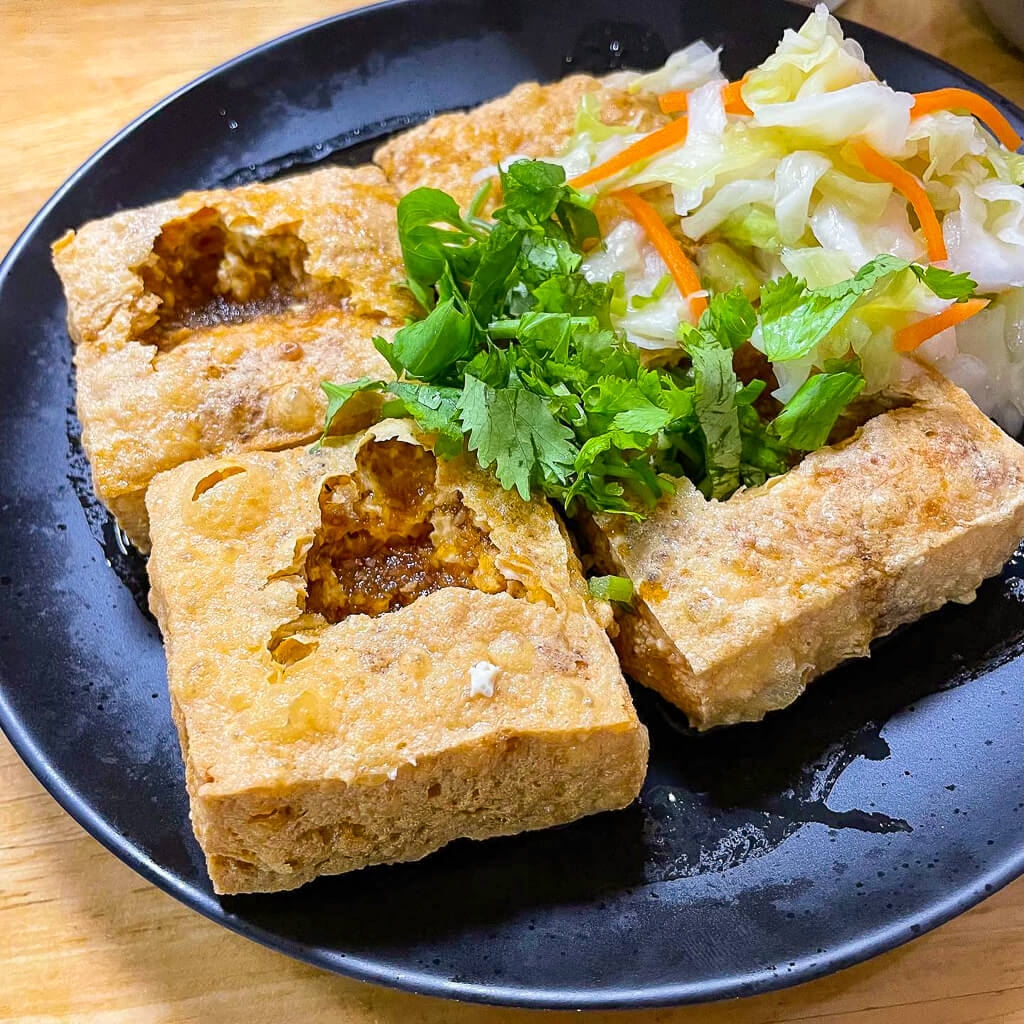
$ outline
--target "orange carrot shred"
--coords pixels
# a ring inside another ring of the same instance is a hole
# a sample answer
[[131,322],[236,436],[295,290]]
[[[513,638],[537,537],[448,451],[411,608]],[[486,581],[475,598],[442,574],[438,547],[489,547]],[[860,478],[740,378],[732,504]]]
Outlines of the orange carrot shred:
[[909,201],[918,217],[926,242],[929,260],[933,263],[944,261],[948,256],[939,220],[923,186],[915,176],[890,159],[884,156],[863,140],[853,144],[853,150],[865,170],[877,177],[890,183]]
[[994,104],[975,92],[960,88],[945,88],[932,91],[915,94],[915,102],[910,114],[914,118],[940,110],[965,109],[988,127],[1004,147],[1011,151],[1017,151],[1024,141]]
[[[741,90],[745,80],[741,80],[727,84],[723,89],[722,96],[726,112],[730,114],[752,115],[753,112],[742,99]],[[663,113],[685,112],[688,108],[688,99],[689,93],[685,91],[672,91],[659,96],[659,106]]]
[[688,100],[689,92],[684,90],[678,91],[670,91],[659,96],[658,99],[659,106],[662,112],[667,114],[671,113],[684,112],[688,111]]
[[746,79],[744,79],[728,84],[723,91],[723,100],[725,107],[727,113],[753,115],[752,109],[748,107],[743,99],[741,91]]
[[695,294],[703,289],[696,270],[653,206],[629,189],[613,192],[612,197],[622,202],[635,220],[643,229],[651,243],[664,261],[682,296],[687,299],[693,318],[697,321],[708,306],[705,296]]
[[928,339],[948,328],[957,325],[984,309],[989,303],[988,299],[973,298],[963,302],[954,303],[942,311],[911,324],[897,331],[894,336],[894,348],[900,352],[911,352]]
[[568,183],[573,187],[579,189],[611,177],[641,161],[649,159],[663,151],[685,142],[688,126],[687,118],[683,117],[677,119],[645,136],[608,160],[573,178]]

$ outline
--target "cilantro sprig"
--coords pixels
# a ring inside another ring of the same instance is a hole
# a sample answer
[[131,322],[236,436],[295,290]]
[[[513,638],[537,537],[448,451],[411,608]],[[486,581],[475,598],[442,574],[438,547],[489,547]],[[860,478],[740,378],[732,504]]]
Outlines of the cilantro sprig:
[[[571,189],[560,166],[521,159],[501,173],[503,203],[488,221],[478,216],[486,193],[481,192],[465,214],[445,192],[420,187],[398,203],[398,232],[412,293],[425,315],[399,330],[392,341],[373,339],[396,376],[389,381],[364,378],[344,384],[323,383],[329,402],[321,444],[346,402],[361,391],[386,392],[382,415],[408,416],[437,438],[434,448],[444,457],[468,449],[503,485],[527,498],[537,490],[573,511],[578,503],[590,510],[641,518],[685,475],[709,497],[721,499],[787,470],[802,454],[824,444],[842,411],[865,387],[858,360],[827,361],[772,419],[762,411],[765,381],[740,382],[733,355],[760,328],[762,349],[771,361],[803,358],[865,296],[900,272],[913,272],[938,295],[961,299],[974,289],[969,279],[879,256],[846,283],[815,291],[791,276],[762,287],[759,312],[740,290],[712,296],[698,326],[680,327],[680,343],[690,362],[669,368],[648,368],[612,324],[613,311],[625,308],[620,282],[590,282],[580,270],[584,245],[599,236],[591,199]],[[634,307],[656,300],[669,285],[660,281],[651,297],[634,298]],[[623,601],[621,585],[608,583],[610,598]]]

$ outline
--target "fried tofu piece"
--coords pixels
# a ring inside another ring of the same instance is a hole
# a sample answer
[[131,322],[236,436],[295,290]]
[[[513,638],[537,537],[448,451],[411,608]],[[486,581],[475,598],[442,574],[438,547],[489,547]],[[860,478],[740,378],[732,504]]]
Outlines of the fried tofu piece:
[[605,628],[612,621],[608,605],[590,598],[565,531],[547,502],[524,502],[464,458],[440,461],[404,421],[384,421],[360,436],[330,440],[318,454],[302,449],[191,462],[155,478],[147,494],[153,545],[150,561],[151,603],[165,637],[172,706],[182,745],[194,827],[218,893],[289,890],[319,875],[422,857],[458,837],[484,838],[554,825],[632,802],[646,770],[647,734],[637,718]]
[[194,192],[146,208],[121,212],[68,233],[54,245],[54,262],[67,296],[69,330],[74,341],[82,440],[91,463],[96,492],[139,548],[149,548],[144,493],[154,474],[204,455],[286,447],[315,437],[327,406],[319,382],[388,374],[388,366],[370,342],[374,334],[391,335],[411,309],[393,285],[405,276],[395,229],[395,195],[378,169],[369,167],[331,168],[277,182],[216,191]]
[[467,206],[481,185],[477,173],[512,155],[535,158],[560,154],[571,136],[582,97],[589,92],[598,95],[602,120],[609,125],[634,125],[638,131],[648,131],[667,121],[649,96],[635,96],[591,76],[577,74],[550,85],[523,83],[506,95],[467,112],[440,115],[380,146],[374,157],[400,195],[424,185],[449,192],[463,206]]
[[708,501],[687,481],[644,522],[629,523],[606,516],[590,524],[590,539],[603,570],[628,575],[636,587],[633,609],[621,615],[616,643],[625,671],[681,708],[697,729],[755,720],[794,701],[811,680],[848,658],[867,656],[869,642],[951,601],[970,602],[981,581],[998,573],[1024,537],[1024,450],[982,414],[963,391],[933,372],[923,369],[890,397],[900,405],[869,420],[846,442],[811,453],[793,470],[723,502]]

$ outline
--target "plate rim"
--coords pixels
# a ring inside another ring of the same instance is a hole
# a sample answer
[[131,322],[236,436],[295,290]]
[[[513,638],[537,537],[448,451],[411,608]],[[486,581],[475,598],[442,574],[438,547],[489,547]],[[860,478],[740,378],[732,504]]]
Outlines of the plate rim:
[[[825,953],[801,959],[783,975],[765,969],[708,980],[665,984],[643,989],[544,988],[461,982],[418,970],[397,969],[373,959],[305,945],[249,923],[222,905],[217,896],[192,890],[142,852],[81,797],[69,780],[56,771],[40,747],[30,736],[5,695],[9,680],[5,678],[0,686],[0,728],[28,770],[54,800],[88,834],[129,868],[196,913],[236,934],[299,961],[347,977],[416,994],[488,1005],[541,1009],[600,1010],[691,1005],[746,997],[789,988],[841,971],[910,942],[962,914],[1024,874],[1024,836],[1019,847],[981,876],[950,891],[946,899],[931,904],[924,913],[902,915]],[[0,288],[49,213],[104,157],[135,130],[188,93],[226,71],[303,35],[316,33],[327,26],[387,9],[415,5],[419,0],[380,0],[309,23],[257,44],[203,72],[148,107],[92,152],[64,181],[22,229],[0,263]],[[949,62],[876,29],[848,19],[837,18],[855,37],[879,39],[964,82],[1024,122],[1024,110],[994,89]],[[772,0],[778,6],[806,12],[807,8],[787,0]],[[434,4],[454,6],[459,0],[431,0]]]

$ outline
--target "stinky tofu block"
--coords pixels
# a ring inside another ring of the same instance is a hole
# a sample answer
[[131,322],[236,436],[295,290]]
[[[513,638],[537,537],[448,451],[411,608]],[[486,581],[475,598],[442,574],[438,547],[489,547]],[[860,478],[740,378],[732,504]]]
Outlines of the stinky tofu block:
[[320,429],[327,404],[319,382],[388,374],[388,367],[371,343],[375,333],[390,337],[412,308],[395,285],[405,276],[395,228],[395,195],[379,170],[369,165],[357,168],[330,168],[272,183],[188,194],[141,209],[127,210],[68,233],[54,245],[53,257],[67,297],[69,331],[75,343],[78,412],[96,492],[138,547],[149,547],[144,495],[152,476],[188,460],[214,454],[281,448],[313,438]]
[[322,449],[253,453],[191,462],[155,477],[147,496],[152,536],[151,603],[165,638],[172,709],[181,740],[193,824],[217,892],[231,893],[291,889],[315,877],[382,863],[415,860],[459,837],[480,839],[549,826],[629,804],[637,795],[646,769],[647,743],[605,629],[612,619],[608,604],[591,599],[564,528],[546,501],[524,502],[464,457],[441,461],[404,421],[384,421],[361,435],[329,440]]
[[682,709],[697,729],[755,720],[796,700],[811,680],[848,658],[868,656],[871,641],[950,602],[970,602],[982,580],[999,573],[1024,536],[1024,450],[978,410],[966,394],[943,377],[923,368],[886,398],[896,406],[868,420],[845,441],[809,454],[793,470],[723,501],[709,501],[687,480],[642,523],[601,516],[587,524],[589,538],[602,569],[631,577],[635,588],[633,607],[622,611],[616,643],[625,671]]

